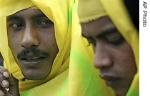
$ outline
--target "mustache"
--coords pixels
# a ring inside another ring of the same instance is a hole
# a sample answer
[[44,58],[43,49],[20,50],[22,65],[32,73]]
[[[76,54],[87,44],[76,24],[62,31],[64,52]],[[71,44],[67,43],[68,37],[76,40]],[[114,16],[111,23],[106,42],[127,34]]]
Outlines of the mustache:
[[18,60],[19,59],[28,58],[32,57],[30,58],[35,57],[44,57],[42,58],[50,56],[49,55],[49,54],[36,48],[27,48],[23,50],[17,55]]

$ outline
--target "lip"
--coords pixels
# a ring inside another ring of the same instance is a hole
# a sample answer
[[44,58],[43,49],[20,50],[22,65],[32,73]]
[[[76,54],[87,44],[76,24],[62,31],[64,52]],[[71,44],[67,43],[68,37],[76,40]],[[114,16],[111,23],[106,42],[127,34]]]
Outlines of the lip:
[[118,84],[121,79],[122,78],[115,75],[101,75],[101,78],[105,80],[107,85],[113,87],[111,88],[115,88]]
[[44,61],[44,60],[48,58],[47,56],[36,56],[34,57],[26,57],[28,58],[24,57],[26,58],[21,58],[20,61],[24,64],[37,64]]

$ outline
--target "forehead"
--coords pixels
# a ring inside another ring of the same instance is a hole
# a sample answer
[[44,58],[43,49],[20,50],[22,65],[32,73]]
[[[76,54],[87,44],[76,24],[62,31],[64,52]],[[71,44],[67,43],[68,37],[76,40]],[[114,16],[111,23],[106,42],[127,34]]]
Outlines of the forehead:
[[31,8],[24,9],[20,11],[16,12],[16,13],[9,16],[8,15],[8,19],[12,17],[28,17],[38,15],[43,14],[42,11],[35,7],[31,7]]
[[104,16],[104,17],[99,18],[95,20],[85,23],[81,23],[82,29],[82,34],[86,36],[96,36],[98,34],[103,33],[107,30],[114,29],[114,27],[115,27],[111,21],[108,16]]

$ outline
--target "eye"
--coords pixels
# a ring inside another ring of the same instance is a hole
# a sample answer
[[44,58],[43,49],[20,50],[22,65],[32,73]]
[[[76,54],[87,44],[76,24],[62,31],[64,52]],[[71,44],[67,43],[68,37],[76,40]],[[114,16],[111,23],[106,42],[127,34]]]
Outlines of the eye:
[[36,20],[37,27],[38,26],[42,28],[44,28],[51,27],[53,24],[46,16],[45,17],[41,17],[37,19]]
[[8,26],[8,28],[14,31],[19,31],[24,27],[24,23],[19,21],[13,21],[15,22],[11,22]]
[[96,42],[95,39],[94,39],[90,37],[86,38],[88,41],[90,46],[91,43],[93,45],[91,46],[96,46]]
[[113,33],[109,35],[104,37],[108,43],[115,46],[119,46],[120,45],[125,41],[121,34],[120,35],[117,31],[116,33]]

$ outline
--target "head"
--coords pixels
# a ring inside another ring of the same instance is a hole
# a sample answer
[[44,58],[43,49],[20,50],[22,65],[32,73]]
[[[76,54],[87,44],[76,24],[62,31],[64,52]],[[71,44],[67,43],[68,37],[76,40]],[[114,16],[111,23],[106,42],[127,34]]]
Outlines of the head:
[[[92,46],[94,51],[94,64],[95,68],[99,70],[99,77],[106,81],[106,84],[114,90],[117,95],[118,96],[126,96],[132,82],[137,71],[135,59],[134,55],[133,50],[130,45],[112,21],[108,14],[107,14],[103,8],[101,8],[100,9],[101,5],[99,0],[95,0],[93,1],[91,0],[89,4],[90,4],[93,2],[98,5],[99,4],[99,10],[97,6],[97,14],[93,14],[95,13],[91,11],[88,11],[88,13],[83,13],[87,11],[82,11],[87,9],[89,8],[84,8],[80,10],[80,5],[84,6],[79,2],[79,13],[82,29],[82,36],[85,37]],[[83,16],[86,14],[88,18],[89,19],[85,19],[86,16]]]
[[136,72],[136,66],[133,52],[131,46],[127,43],[123,37],[118,31],[117,29],[111,21],[108,16],[107,16],[94,20],[88,23],[82,23],[82,33],[83,37],[85,37],[93,47],[95,55],[94,56],[94,64],[95,68],[99,70],[99,74],[101,78],[105,80],[107,85],[113,88],[119,96],[125,96],[125,95],[128,90]]
[[31,8],[24,9],[13,14],[7,17],[7,32],[8,36],[9,46],[13,54],[15,59],[16,59],[17,63],[21,70],[25,78],[31,80],[40,80],[44,79],[48,76],[51,71],[51,70],[53,63],[54,60],[58,52],[58,48],[56,43],[54,27],[54,23],[45,16],[38,8],[34,7],[29,7]]

